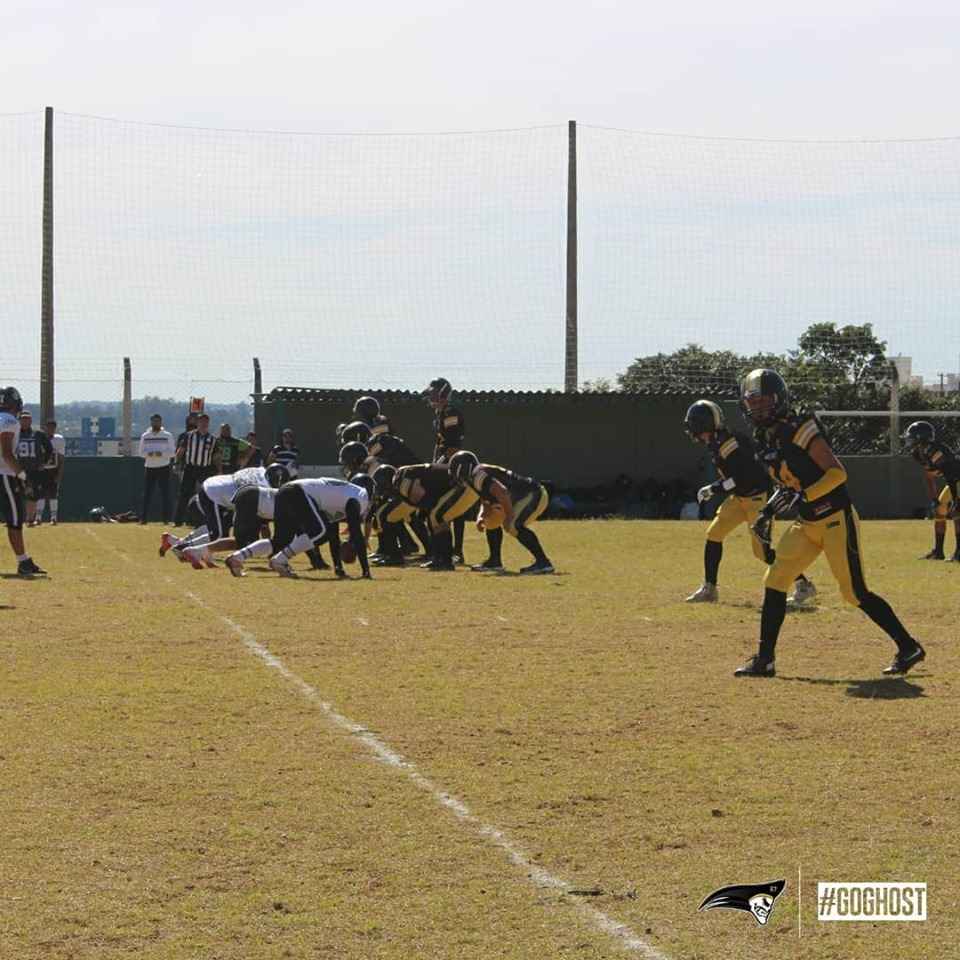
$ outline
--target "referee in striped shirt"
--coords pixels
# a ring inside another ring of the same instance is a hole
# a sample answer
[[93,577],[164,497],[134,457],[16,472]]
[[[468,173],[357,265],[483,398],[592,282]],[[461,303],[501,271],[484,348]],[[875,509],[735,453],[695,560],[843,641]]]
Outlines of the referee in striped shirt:
[[183,464],[183,471],[176,510],[177,521],[184,516],[188,502],[205,480],[219,471],[219,452],[216,438],[209,431],[210,420],[208,415],[202,414],[198,417],[196,429],[188,432],[176,452],[176,462]]

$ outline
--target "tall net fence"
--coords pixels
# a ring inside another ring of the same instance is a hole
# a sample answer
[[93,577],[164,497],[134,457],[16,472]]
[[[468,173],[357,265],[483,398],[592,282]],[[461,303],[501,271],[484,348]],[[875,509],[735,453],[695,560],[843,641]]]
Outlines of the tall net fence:
[[[238,401],[251,390],[250,358],[262,360],[265,385],[415,388],[438,374],[471,389],[562,389],[564,365],[567,125],[479,133],[348,136],[196,129],[109,120],[57,112],[54,129],[54,185],[57,399],[66,400],[119,393],[121,357],[132,358],[136,392]],[[579,380],[612,380],[638,357],[648,358],[653,379],[692,391],[735,382],[745,358],[783,358],[813,329],[790,372],[791,383],[812,388],[834,376],[837,356],[855,378],[871,363],[872,345],[836,331],[869,325],[891,354],[911,357],[901,375],[957,373],[960,363],[960,138],[901,142],[775,142],[667,136],[578,126]],[[38,386],[43,114],[0,116],[0,280],[5,285],[6,379]],[[866,371],[882,405],[887,363]],[[863,391],[843,406],[863,406]]]

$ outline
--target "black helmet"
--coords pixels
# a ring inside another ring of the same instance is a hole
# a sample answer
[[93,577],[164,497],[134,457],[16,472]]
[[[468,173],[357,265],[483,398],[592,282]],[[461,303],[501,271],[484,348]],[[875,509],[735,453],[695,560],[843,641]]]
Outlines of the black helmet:
[[366,459],[368,455],[365,445],[356,441],[344,444],[339,453],[339,463],[346,468],[349,468],[350,472],[358,472],[360,467]]
[[422,393],[430,403],[446,403],[452,393],[452,386],[449,381],[444,378],[436,378],[430,382],[428,386]]
[[934,425],[930,422],[921,420],[911,423],[906,429],[901,438],[905,444],[910,453],[919,446],[928,444],[934,442],[936,438],[936,431]]
[[374,482],[372,477],[366,473],[356,473],[349,478],[350,483],[363,488],[367,492],[368,496],[372,498],[374,493]]
[[725,425],[722,409],[715,402],[705,399],[701,399],[692,404],[687,410],[684,421],[684,425],[687,432],[694,440],[699,440],[699,435],[706,432],[714,433]]
[[0,408],[7,410],[14,414],[19,414],[22,409],[23,403],[22,398],[17,388],[10,386],[6,386],[0,392]]
[[769,425],[773,420],[786,414],[789,408],[790,395],[788,387],[779,373],[772,369],[758,368],[747,374],[742,383],[740,406],[747,418],[757,426]]
[[347,423],[339,423],[335,429],[335,433],[336,439],[338,446],[342,445],[341,437],[344,429],[347,427]]
[[449,461],[449,472],[452,477],[459,482],[465,483],[469,480],[479,463],[478,457],[474,453],[465,450],[461,450],[454,454]]
[[372,436],[372,432],[368,424],[362,421],[355,421],[343,427],[339,434],[339,439],[342,444],[353,442],[367,443]]
[[374,472],[372,476],[372,481],[377,492],[381,495],[388,495],[392,490],[396,481],[397,470],[394,466],[387,464],[381,464]]
[[278,462],[272,464],[266,468],[265,474],[269,486],[276,489],[288,482],[292,479],[290,471],[287,466]]
[[370,424],[380,413],[380,406],[378,402],[375,398],[368,396],[364,396],[357,399],[354,405],[353,410],[354,416]]

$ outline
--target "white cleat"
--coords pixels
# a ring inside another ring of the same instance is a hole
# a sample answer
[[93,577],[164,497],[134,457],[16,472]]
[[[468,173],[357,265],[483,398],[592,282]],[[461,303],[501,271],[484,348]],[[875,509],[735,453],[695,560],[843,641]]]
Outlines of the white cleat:
[[719,597],[718,589],[716,585],[704,583],[699,589],[686,598],[685,602],[690,603],[710,603],[717,602]]
[[244,577],[243,562],[240,558],[234,555],[229,555],[225,560],[225,565],[234,577]]
[[277,557],[271,557],[268,563],[269,568],[278,573],[281,577],[294,578],[297,576],[286,559],[282,559]]
[[816,596],[817,592],[816,588],[812,581],[806,579],[795,582],[794,591],[792,595],[788,597],[788,603],[795,606],[802,606]]

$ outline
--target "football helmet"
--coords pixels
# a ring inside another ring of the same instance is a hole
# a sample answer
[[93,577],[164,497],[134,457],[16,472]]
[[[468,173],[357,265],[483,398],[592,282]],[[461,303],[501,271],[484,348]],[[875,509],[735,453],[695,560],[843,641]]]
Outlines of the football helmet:
[[766,426],[788,412],[790,399],[789,390],[784,380],[777,371],[766,368],[759,368],[752,371],[744,378],[741,388],[740,407],[747,418],[757,426]]
[[0,389],[0,408],[14,414],[18,414],[22,411],[23,403],[22,398],[16,387],[8,386]]
[[364,396],[357,399],[353,408],[353,413],[354,417],[367,423],[372,423],[376,417],[380,415],[380,407],[379,403],[375,398],[368,396]]
[[367,492],[368,496],[372,498],[374,494],[374,480],[368,473],[356,473],[349,478],[350,483],[363,488]]
[[339,435],[340,441],[343,445],[352,442],[359,442],[365,444],[371,439],[372,432],[368,424],[359,420],[344,426]]
[[396,481],[397,473],[397,469],[391,465],[387,464],[381,464],[374,472],[372,476],[372,480],[377,493],[381,495],[388,495],[393,489]]
[[723,413],[718,404],[710,400],[702,399],[692,404],[687,410],[684,421],[685,430],[691,438],[699,442],[700,434],[707,432],[714,433],[725,426]]
[[267,467],[265,472],[266,478],[270,487],[277,489],[292,479],[291,473],[287,466],[281,463],[274,463]]
[[452,393],[452,386],[448,380],[441,377],[431,381],[428,386],[423,392],[423,395],[430,404],[443,404],[447,403]]
[[351,473],[359,472],[360,468],[368,455],[365,445],[357,441],[353,441],[345,444],[341,449],[339,455],[339,462],[343,467],[348,468]]
[[465,483],[468,481],[479,464],[478,457],[473,453],[462,449],[452,456],[449,462],[449,473],[456,480],[461,483]]
[[934,425],[930,422],[921,420],[911,423],[906,429],[901,437],[909,453],[918,448],[922,448],[936,440],[936,431]]

